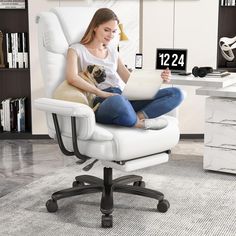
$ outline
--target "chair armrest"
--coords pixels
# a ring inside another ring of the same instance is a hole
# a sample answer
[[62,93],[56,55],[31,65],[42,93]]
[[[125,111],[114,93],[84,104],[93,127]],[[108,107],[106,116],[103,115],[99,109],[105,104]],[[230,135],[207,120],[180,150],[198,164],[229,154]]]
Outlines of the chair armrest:
[[86,117],[90,119],[94,119],[95,122],[95,118],[93,110],[87,105],[79,103],[66,101],[62,100],[53,99],[49,98],[39,98],[34,101],[35,107],[40,110],[51,113],[54,113],[59,115],[73,117],[71,116],[78,117]]
[[[91,138],[94,132],[95,128],[95,116],[93,110],[88,106],[84,104],[66,101],[48,98],[39,98],[34,101],[34,104],[37,109],[44,111],[48,114],[50,114],[54,113],[58,115],[60,127],[64,136],[71,136],[71,128],[67,126],[70,124],[70,117],[76,117],[76,120],[79,125],[77,125],[77,132],[78,138],[86,140],[87,139]],[[49,129],[54,130],[54,126],[52,122],[52,117],[48,116],[49,119],[47,120]]]

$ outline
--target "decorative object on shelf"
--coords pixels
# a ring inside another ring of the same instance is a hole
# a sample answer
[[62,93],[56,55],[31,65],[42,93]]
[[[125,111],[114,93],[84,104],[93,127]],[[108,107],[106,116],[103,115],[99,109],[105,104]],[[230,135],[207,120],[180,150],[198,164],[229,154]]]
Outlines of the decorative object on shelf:
[[0,0],[0,9],[25,9],[25,0]]
[[123,25],[121,22],[118,26],[120,30],[120,41],[127,41],[128,39],[127,35],[125,34]]
[[0,32],[0,68],[4,68],[5,66],[4,62],[3,49],[3,34],[1,30]]
[[232,50],[236,48],[236,36],[232,38],[226,37],[224,37],[220,38],[219,43],[219,45],[221,49],[221,53],[224,58],[228,61],[233,61],[235,57],[233,52],[234,51]]
[[[124,31],[124,28],[122,23],[121,22],[118,26],[120,31],[119,37],[119,41],[128,41],[129,40],[127,36]],[[119,44],[118,46],[118,52],[119,50]]]

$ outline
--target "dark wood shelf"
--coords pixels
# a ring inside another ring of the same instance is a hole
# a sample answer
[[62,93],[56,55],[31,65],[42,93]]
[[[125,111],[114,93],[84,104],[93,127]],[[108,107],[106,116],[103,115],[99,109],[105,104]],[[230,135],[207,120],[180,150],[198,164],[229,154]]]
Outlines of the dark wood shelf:
[[0,140],[7,139],[27,139],[31,137],[32,137],[32,135],[30,131],[26,132],[9,132],[3,131],[5,132],[1,132],[0,135]]
[[15,71],[20,72],[25,72],[23,71],[29,72],[30,70],[30,68],[0,68],[0,72],[17,72]]
[[17,11],[15,10],[19,11],[17,10],[23,11],[21,10],[25,11],[24,10],[26,11],[28,9],[24,8],[7,8],[3,9],[5,8],[0,8],[0,11]]
[[[30,73],[30,68],[8,68],[7,59],[6,39],[3,36],[3,48],[5,68],[0,68],[0,102],[7,98],[17,98],[26,97],[25,112],[25,117],[26,123],[25,125],[27,132],[0,132],[0,139],[20,139],[31,138],[32,136],[31,132],[32,128],[31,121],[31,96]],[[0,29],[3,33],[3,34],[7,33],[26,32],[28,50],[29,50],[29,32],[28,11],[28,0],[25,0],[26,6],[24,9],[18,9],[14,8],[8,9],[0,9]],[[28,56],[30,55],[29,51],[28,52]],[[30,62],[30,58],[28,57],[29,62]]]
[[224,67],[219,67],[216,69],[222,70],[226,70],[230,72],[236,72],[236,68]]

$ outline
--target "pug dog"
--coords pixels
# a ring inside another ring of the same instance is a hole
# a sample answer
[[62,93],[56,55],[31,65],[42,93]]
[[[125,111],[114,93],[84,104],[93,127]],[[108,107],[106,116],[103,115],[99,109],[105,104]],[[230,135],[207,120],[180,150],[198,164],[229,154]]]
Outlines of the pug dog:
[[93,84],[97,87],[98,84],[104,82],[106,77],[106,73],[104,68],[100,66],[96,65],[88,65],[86,71],[82,72],[79,74],[82,78],[88,82]]
[[[102,66],[94,65],[88,65],[86,71],[80,72],[79,75],[81,77],[86,81],[94,86],[98,87],[97,86],[98,84],[104,82],[106,77],[106,73],[104,68]],[[95,112],[100,104],[99,102],[94,108],[93,105],[93,101],[95,97],[95,95],[87,92],[83,92],[84,94],[87,98],[89,102],[90,108],[91,106],[94,111]]]

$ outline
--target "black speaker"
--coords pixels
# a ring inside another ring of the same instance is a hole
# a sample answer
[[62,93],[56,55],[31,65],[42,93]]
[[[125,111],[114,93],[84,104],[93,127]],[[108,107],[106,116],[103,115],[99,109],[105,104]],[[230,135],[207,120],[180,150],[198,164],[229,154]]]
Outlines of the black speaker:
[[192,74],[196,77],[205,77],[208,73],[212,73],[213,72],[213,68],[211,67],[199,67],[195,66],[192,70]]

